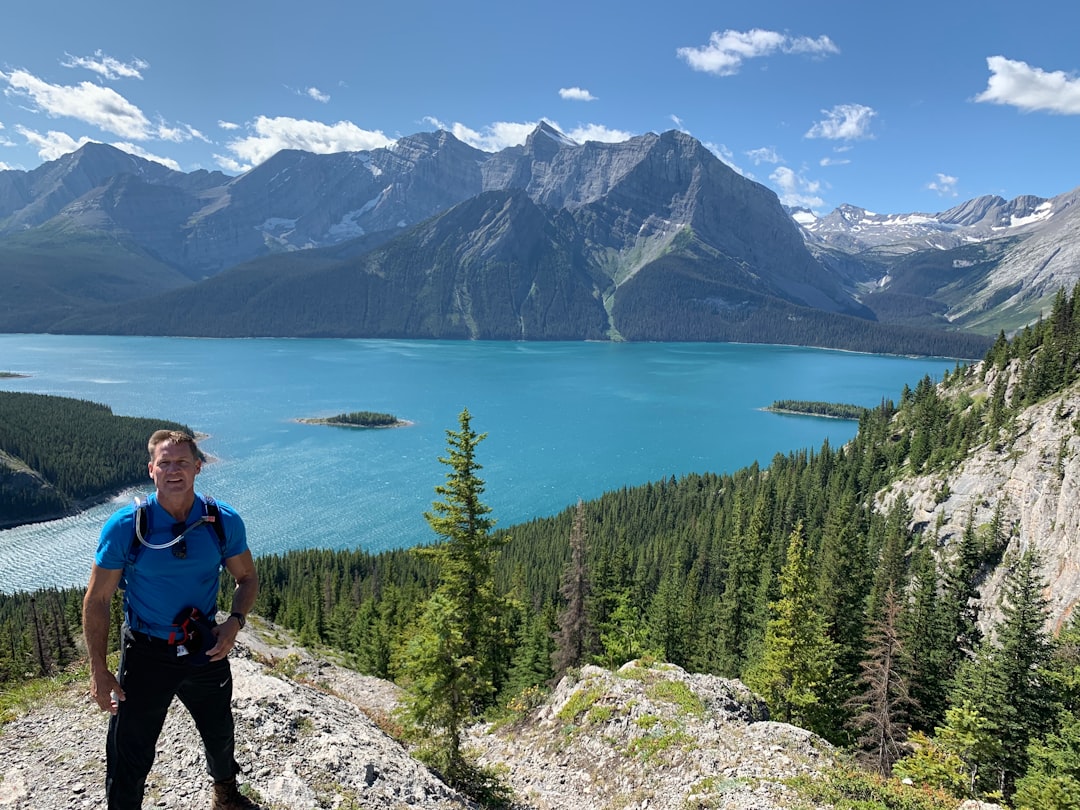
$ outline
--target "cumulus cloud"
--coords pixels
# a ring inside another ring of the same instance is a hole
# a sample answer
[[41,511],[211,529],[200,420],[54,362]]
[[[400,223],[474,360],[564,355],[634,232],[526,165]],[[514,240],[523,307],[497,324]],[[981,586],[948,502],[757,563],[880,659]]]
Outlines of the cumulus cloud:
[[93,140],[87,137],[76,140],[66,133],[50,130],[44,135],[28,128],[19,125],[16,129],[36,150],[40,158],[45,161],[54,160],[74,151]]
[[[529,136],[541,122],[496,122],[477,130],[460,123],[447,124],[432,116],[428,116],[423,119],[426,124],[450,132],[460,140],[482,151],[495,152],[510,147],[524,144]],[[567,130],[554,121],[542,119],[573,141],[580,144],[590,140],[608,143],[618,143],[633,137],[632,133],[607,127],[599,124],[586,124]]]
[[588,124],[579,126],[565,133],[569,137],[579,144],[588,141],[595,141],[607,143],[619,143],[634,137],[632,133],[607,127],[599,124]]
[[[339,152],[368,150],[387,146],[393,142],[380,131],[364,130],[349,121],[340,121],[334,124],[284,117],[273,117],[259,116],[251,128],[253,134],[230,141],[226,146],[232,154],[230,170],[242,171],[264,161],[282,149],[296,149],[321,154],[327,154]],[[217,155],[219,164],[226,168]]]
[[597,99],[586,89],[575,87],[569,88],[560,88],[559,93],[560,97],[567,100],[584,101],[592,101]]
[[986,58],[991,75],[986,89],[974,99],[978,102],[986,102],[1014,106],[1025,111],[1043,111],[1062,114],[1080,114],[1080,78],[1061,71],[1048,72],[1021,61],[1011,60],[999,55]]
[[786,206],[806,208],[811,210],[820,209],[824,204],[824,200],[820,197],[821,182],[809,180],[802,175],[785,166],[778,166],[768,177],[776,188],[781,202]]
[[307,96],[321,103],[328,103],[330,99],[330,95],[321,91],[315,87],[310,87],[304,92]]
[[126,63],[104,54],[101,50],[97,50],[92,57],[78,57],[67,53],[65,60],[61,62],[62,67],[87,69],[98,74],[103,78],[111,80],[122,78],[132,78],[143,79],[142,72],[150,66],[146,61],[136,58],[131,62]]
[[935,180],[927,184],[926,189],[937,192],[940,196],[947,197],[954,197],[958,196],[957,186],[959,178],[941,173],[937,173]]
[[26,97],[36,111],[41,111],[54,118],[69,117],[97,127],[102,130],[132,140],[146,140],[153,136],[154,128],[140,109],[115,91],[89,82],[83,82],[75,86],[50,84],[23,70],[16,70],[7,74],[0,73],[0,79],[8,84],[4,94]]
[[434,117],[429,116],[424,118],[424,122],[439,129],[451,132],[456,138],[482,151],[495,152],[508,147],[524,144],[529,134],[537,127],[538,122],[517,123],[513,122],[496,122],[478,130],[469,127],[459,122],[447,124]]
[[869,131],[872,119],[877,113],[872,108],[858,104],[843,104],[834,106],[831,110],[822,110],[825,119],[814,124],[804,136],[808,138],[822,138],[834,140],[854,140],[873,137]]
[[759,165],[763,163],[777,164],[784,161],[778,154],[773,147],[763,147],[756,149],[748,150],[745,154],[750,158],[755,165]]
[[720,76],[736,75],[746,60],[766,56],[776,52],[787,54],[800,54],[816,56],[825,56],[839,53],[839,49],[827,35],[816,39],[805,37],[792,37],[786,34],[758,29],[743,32],[731,30],[712,33],[707,45],[696,47],[679,47],[676,52],[692,69]]

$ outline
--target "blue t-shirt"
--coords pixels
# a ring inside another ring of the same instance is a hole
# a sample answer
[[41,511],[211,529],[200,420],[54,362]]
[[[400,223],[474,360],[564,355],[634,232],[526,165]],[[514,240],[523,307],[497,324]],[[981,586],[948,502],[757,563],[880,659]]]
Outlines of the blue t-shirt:
[[[196,607],[208,617],[215,616],[222,558],[229,558],[247,551],[246,529],[240,516],[226,503],[217,500],[226,540],[223,554],[217,533],[212,524],[206,523],[191,530],[185,535],[186,555],[183,559],[174,556],[173,547],[156,549],[141,546],[133,564],[128,561],[133,542],[137,543],[135,532],[135,503],[118,510],[104,524],[95,558],[96,564],[103,569],[124,570],[121,582],[125,618],[134,630],[162,638],[169,638],[175,617],[185,608]],[[148,530],[144,540],[153,545],[162,545],[172,541],[175,519],[158,504],[154,494],[147,499]],[[197,495],[186,521],[189,527],[205,515],[205,501]]]

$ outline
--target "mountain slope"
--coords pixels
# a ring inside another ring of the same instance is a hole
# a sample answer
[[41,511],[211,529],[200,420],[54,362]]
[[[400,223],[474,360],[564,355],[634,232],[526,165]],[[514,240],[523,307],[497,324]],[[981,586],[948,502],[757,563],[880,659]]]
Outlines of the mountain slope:
[[859,298],[883,321],[913,325],[963,328],[991,335],[1003,330],[1010,333],[1039,318],[1059,288],[1070,290],[1080,279],[1080,188],[1050,199],[1024,195],[1008,201],[996,196],[979,197],[937,214],[877,215],[852,205],[841,206],[825,217],[815,218],[807,212],[794,212],[810,248],[821,261],[863,291]]

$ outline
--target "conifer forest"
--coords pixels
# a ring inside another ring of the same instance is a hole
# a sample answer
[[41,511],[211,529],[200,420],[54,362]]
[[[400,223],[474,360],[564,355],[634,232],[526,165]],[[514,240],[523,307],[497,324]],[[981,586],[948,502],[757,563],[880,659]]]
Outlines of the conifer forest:
[[[358,671],[397,682],[408,690],[410,718],[438,742],[436,759],[447,772],[463,766],[458,745],[463,724],[511,705],[538,700],[564,674],[588,663],[614,668],[642,656],[743,681],[766,701],[772,718],[808,728],[855,755],[870,771],[1020,808],[1080,807],[1080,619],[1074,617],[1056,636],[1050,634],[1037,555],[1006,555],[1010,529],[1002,519],[967,527],[960,542],[941,547],[933,525],[911,528],[911,513],[902,501],[884,513],[872,508],[877,493],[902,477],[951,469],[975,447],[998,447],[1007,454],[1022,409],[1060,395],[1080,378],[1080,289],[1059,294],[1047,316],[1008,339],[1001,333],[979,366],[958,366],[937,385],[929,378],[860,414],[858,434],[848,445],[795,451],[726,475],[703,472],[613,491],[549,517],[501,529],[483,502],[483,440],[467,411],[447,434],[446,475],[425,517],[441,541],[430,546],[375,554],[314,549],[256,558],[262,588],[254,613],[294,630],[304,645],[338,649]],[[64,590],[0,596],[0,681],[47,674],[77,659],[80,592]],[[1002,564],[1009,571],[996,625],[986,633],[976,608],[980,584]],[[985,395],[970,392],[992,380]]]

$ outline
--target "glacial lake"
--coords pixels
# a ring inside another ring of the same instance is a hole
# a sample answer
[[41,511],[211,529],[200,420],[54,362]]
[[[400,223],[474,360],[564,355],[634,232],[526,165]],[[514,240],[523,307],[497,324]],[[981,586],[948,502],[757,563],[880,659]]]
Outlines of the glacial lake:
[[[794,347],[732,344],[443,342],[392,340],[208,339],[0,334],[0,370],[27,374],[26,378],[0,378],[0,390],[53,394],[108,404],[116,414],[171,419],[209,436],[200,444],[214,459],[198,477],[197,488],[239,508],[255,555],[312,547],[379,551],[435,541],[422,515],[436,499],[434,487],[444,482],[447,431],[457,429],[460,411],[470,409],[473,429],[488,436],[476,449],[487,502],[499,528],[550,514],[611,490],[694,472],[729,472],[798,449],[844,444],[856,433],[856,422],[768,413],[762,409],[779,399],[835,401],[874,407],[929,375],[937,382],[956,360],[869,355]],[[61,520],[0,531],[0,592],[85,584],[102,523],[113,508],[150,489],[147,485],[118,495],[112,502]],[[366,430],[302,424],[294,420],[362,410],[387,412],[414,423],[406,428]]]

